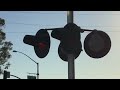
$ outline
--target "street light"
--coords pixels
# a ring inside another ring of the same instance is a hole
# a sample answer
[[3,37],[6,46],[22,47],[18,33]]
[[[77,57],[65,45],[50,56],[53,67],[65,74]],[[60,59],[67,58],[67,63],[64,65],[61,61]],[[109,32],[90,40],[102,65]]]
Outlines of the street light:
[[37,79],[39,79],[39,63],[34,60],[27,55],[25,53],[14,50],[13,51],[13,52],[17,52],[22,54],[26,56],[35,63],[37,64],[37,73],[36,76],[37,74]]

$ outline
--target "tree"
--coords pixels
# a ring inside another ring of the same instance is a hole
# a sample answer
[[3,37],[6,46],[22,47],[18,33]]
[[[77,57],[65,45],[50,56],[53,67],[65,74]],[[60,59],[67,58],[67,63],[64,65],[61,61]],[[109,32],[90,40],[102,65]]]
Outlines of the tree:
[[8,59],[12,58],[11,57],[10,50],[12,50],[12,45],[13,45],[10,41],[6,41],[6,34],[4,33],[2,28],[5,26],[5,20],[1,18],[0,19],[0,74],[2,74],[3,70],[2,71],[2,67],[4,67],[4,69],[8,69],[9,65],[10,67],[10,62],[9,64]]

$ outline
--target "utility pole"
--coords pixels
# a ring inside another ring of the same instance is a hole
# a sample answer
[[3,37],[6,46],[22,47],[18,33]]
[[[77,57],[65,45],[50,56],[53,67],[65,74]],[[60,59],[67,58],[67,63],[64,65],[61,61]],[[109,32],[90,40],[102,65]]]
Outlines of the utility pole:
[[[68,54],[68,79],[75,79],[75,72],[74,59],[74,55],[72,54]],[[67,23],[73,23],[73,11],[67,11]]]

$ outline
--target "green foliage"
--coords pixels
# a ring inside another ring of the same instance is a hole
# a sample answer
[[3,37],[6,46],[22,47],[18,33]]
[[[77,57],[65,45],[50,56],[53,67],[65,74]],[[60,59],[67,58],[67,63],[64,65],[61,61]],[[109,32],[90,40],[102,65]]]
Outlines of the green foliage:
[[0,49],[0,65],[4,64],[6,61],[7,63],[7,60],[11,57],[11,53],[10,55],[9,50],[12,50],[12,43],[10,42],[4,42],[3,41],[2,46]]
[[[5,68],[9,66],[7,65],[11,65],[9,64],[5,64],[11,56],[10,51],[11,49],[12,51],[12,46],[13,44],[9,41],[5,41],[6,37],[6,34],[2,31],[4,30],[0,29],[0,75],[2,72],[1,66],[5,66]],[[0,18],[0,28],[2,28],[5,24],[5,20]]]
[[5,20],[1,18],[0,19],[0,26],[4,26],[5,24]]

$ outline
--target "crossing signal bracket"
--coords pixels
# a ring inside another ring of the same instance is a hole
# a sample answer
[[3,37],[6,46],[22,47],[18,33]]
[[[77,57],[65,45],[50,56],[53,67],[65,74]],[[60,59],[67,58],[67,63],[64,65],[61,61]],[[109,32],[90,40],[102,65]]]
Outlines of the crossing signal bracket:
[[105,32],[96,30],[82,29],[80,27],[73,23],[69,23],[64,26],[65,27],[59,28],[53,28],[45,29],[41,29],[37,32],[35,36],[31,35],[26,35],[23,40],[24,43],[33,46],[36,54],[39,58],[43,58],[46,57],[49,52],[50,48],[50,37],[48,32],[46,31],[51,30],[52,30],[51,35],[54,38],[58,40],[60,40],[60,44],[58,48],[58,52],[59,56],[62,60],[67,61],[68,59],[67,54],[73,54],[75,56],[75,60],[83,50],[82,51],[81,37],[81,33],[82,33],[86,31],[92,32],[91,33],[87,35],[84,41],[84,49],[87,55],[93,58],[101,58],[105,56],[110,51],[111,45],[111,41],[109,36]]

